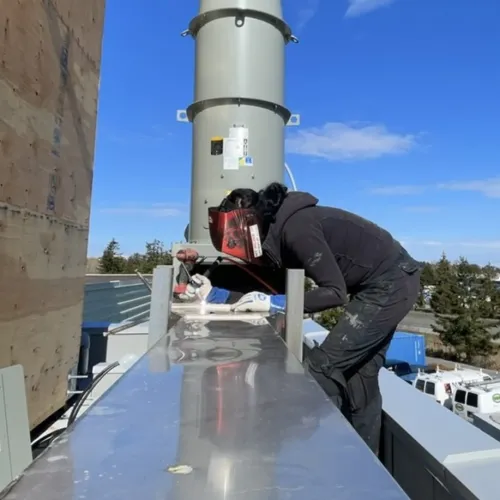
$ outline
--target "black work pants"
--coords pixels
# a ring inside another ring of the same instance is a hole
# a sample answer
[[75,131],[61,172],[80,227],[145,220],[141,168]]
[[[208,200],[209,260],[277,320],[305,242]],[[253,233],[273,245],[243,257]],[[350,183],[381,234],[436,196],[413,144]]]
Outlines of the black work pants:
[[[380,369],[384,364],[386,352],[397,326],[412,308],[418,297],[420,286],[420,265],[404,252],[393,267],[353,297],[339,321],[326,338],[320,349],[328,357],[328,370],[310,370],[311,374],[342,412],[373,452],[378,455],[380,439],[382,408],[382,398],[379,387],[378,377]],[[306,356],[311,355],[310,367],[314,362],[313,350],[307,352]]]

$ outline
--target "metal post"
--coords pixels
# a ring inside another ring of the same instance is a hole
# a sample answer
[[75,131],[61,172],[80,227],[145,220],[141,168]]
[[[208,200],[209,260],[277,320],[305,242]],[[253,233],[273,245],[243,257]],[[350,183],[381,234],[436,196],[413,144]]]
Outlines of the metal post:
[[148,341],[148,350],[157,343],[160,338],[167,334],[168,324],[171,310],[172,294],[173,266],[162,265],[155,268],[153,274],[149,324]]
[[305,277],[304,270],[300,269],[287,269],[286,286],[286,312],[285,335],[285,341],[292,354],[301,362],[303,354],[303,327],[304,305],[304,285]]

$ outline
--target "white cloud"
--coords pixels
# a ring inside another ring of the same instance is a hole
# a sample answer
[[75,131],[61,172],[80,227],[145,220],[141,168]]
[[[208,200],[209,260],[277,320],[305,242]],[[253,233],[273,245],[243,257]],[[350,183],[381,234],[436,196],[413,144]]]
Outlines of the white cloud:
[[395,185],[393,186],[387,186],[372,188],[369,190],[371,194],[380,195],[405,195],[420,194],[424,192],[426,186],[410,185]]
[[361,125],[330,122],[319,128],[312,128],[299,131],[286,140],[287,152],[296,154],[322,158],[331,161],[338,161],[372,159],[387,155],[405,154],[416,145],[416,136],[408,134],[404,135],[389,132],[384,125]]
[[443,243],[439,241],[427,240],[417,240],[405,239],[400,241],[403,246],[413,246],[417,245],[421,246],[442,247]]
[[500,249],[500,241],[463,241],[465,242],[460,242],[459,245],[465,247],[469,247],[481,249]]
[[123,129],[113,129],[105,128],[101,131],[103,139],[112,142],[120,144],[141,143],[141,144],[150,143],[161,143],[174,134],[160,125],[154,125],[143,129],[138,129],[134,131]]
[[455,182],[440,184],[436,187],[440,189],[455,191],[463,191],[476,192],[482,194],[487,197],[494,198],[500,198],[500,177],[478,180],[462,182]]
[[441,247],[443,246],[443,243],[439,241],[429,240],[425,240],[420,243],[424,246],[428,246]]
[[386,7],[395,2],[397,0],[348,0],[349,5],[345,15],[348,18],[352,18],[360,16],[368,13],[383,7]]
[[376,187],[369,190],[370,194],[381,195],[400,195],[421,194],[427,191],[434,190],[460,191],[463,192],[475,192],[490,198],[500,198],[500,177],[489,178],[489,179],[454,182],[441,183],[433,185],[397,185]]
[[314,18],[318,11],[320,3],[320,0],[301,0],[305,5],[298,11],[297,30],[299,31],[303,29],[306,25],[308,23]]
[[440,247],[444,250],[447,249],[460,247],[461,248],[473,248],[481,250],[491,250],[500,249],[500,240],[486,240],[452,241],[437,241],[431,240],[409,239],[405,239],[400,243],[411,246],[425,246]]
[[498,262],[500,254],[500,240],[446,240],[440,241],[428,240],[412,237],[400,239],[401,242],[415,258],[428,261],[435,261],[439,259],[443,252],[453,261],[462,256],[466,257],[471,262],[485,265],[489,262]]
[[422,205],[423,206],[409,206],[405,208],[405,211],[415,213],[433,213],[439,211],[439,207]]
[[186,214],[186,211],[183,206],[172,204],[156,203],[146,207],[136,206],[126,206],[120,207],[102,208],[98,210],[101,213],[120,215],[145,216],[150,217],[175,217]]

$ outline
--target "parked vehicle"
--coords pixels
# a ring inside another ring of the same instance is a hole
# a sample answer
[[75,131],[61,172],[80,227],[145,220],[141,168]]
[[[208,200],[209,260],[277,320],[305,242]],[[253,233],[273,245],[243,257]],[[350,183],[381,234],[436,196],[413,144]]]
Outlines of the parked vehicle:
[[473,415],[476,413],[492,413],[500,411],[500,378],[485,381],[462,384],[462,387],[456,389],[453,399],[453,412],[468,421],[473,423]]
[[419,372],[414,380],[413,385],[416,389],[421,391],[433,398],[438,403],[451,410],[453,407],[453,397],[455,393],[464,383],[477,382],[492,380],[492,377],[479,370],[463,369],[457,366],[454,370],[447,371],[443,371],[437,368],[435,373],[429,373]]

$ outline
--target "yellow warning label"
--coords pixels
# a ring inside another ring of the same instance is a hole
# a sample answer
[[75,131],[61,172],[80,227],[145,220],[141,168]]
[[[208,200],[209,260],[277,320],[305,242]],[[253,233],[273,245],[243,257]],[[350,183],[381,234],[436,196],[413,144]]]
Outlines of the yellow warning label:
[[224,141],[223,137],[215,136],[217,137],[212,137],[210,144],[210,151],[212,156],[218,156],[223,154]]

